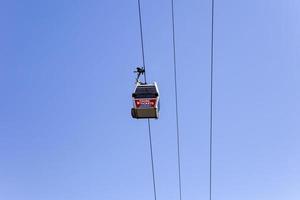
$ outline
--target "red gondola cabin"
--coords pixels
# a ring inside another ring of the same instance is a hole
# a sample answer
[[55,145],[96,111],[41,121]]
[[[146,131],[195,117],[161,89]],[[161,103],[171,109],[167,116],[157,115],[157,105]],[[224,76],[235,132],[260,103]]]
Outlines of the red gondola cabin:
[[133,108],[131,109],[131,113],[132,117],[138,119],[151,118],[158,119],[159,115],[159,93],[157,85],[155,82],[152,84],[146,84],[138,82],[137,81],[136,86],[136,87],[132,95],[133,101]]

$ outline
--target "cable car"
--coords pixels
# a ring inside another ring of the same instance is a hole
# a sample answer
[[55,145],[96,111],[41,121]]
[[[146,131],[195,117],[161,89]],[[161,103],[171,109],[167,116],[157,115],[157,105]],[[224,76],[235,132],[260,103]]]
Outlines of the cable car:
[[145,68],[143,67],[137,67],[135,72],[137,75],[136,81],[136,85],[133,93],[132,94],[133,103],[133,107],[131,110],[131,114],[133,118],[140,119],[148,118],[149,119],[151,118],[158,119],[159,115],[159,109],[160,105],[159,98],[159,92],[156,81],[155,83],[149,84],[146,83],[146,74],[144,77],[145,81],[144,83],[139,80],[140,76],[145,73]]
[[137,81],[136,86],[134,92],[132,93],[133,103],[133,108],[131,109],[131,113],[132,117],[137,119],[150,118],[158,119],[159,115],[159,93],[157,85],[157,83],[155,82],[151,84],[142,83]]

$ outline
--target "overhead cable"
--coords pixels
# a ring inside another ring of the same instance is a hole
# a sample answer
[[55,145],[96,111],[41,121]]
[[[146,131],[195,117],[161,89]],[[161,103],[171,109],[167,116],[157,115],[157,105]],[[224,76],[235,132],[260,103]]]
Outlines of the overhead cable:
[[179,200],[182,200],[182,190],[181,171],[181,165],[180,146],[180,140],[179,121],[178,102],[178,98],[177,79],[177,72],[176,53],[175,32],[175,28],[174,9],[174,0],[171,0],[172,12],[171,11],[172,19],[172,35],[173,53],[173,61],[174,77],[174,81],[175,97],[175,101],[176,119],[176,123],[177,141],[177,156],[178,174]]
[[[152,176],[153,190],[154,196],[154,200],[158,199],[157,198],[156,188],[155,177],[154,161],[153,156],[152,140],[151,127],[150,119],[147,119],[148,125],[149,140],[150,152],[151,162]],[[143,30],[142,22],[141,7],[140,0],[138,0],[138,4],[139,18],[140,31],[141,45],[142,56],[143,64],[144,70],[145,68],[144,77],[145,83],[147,83],[146,74],[145,56],[144,55],[144,47]]]
[[210,51],[211,49],[210,56],[210,130],[209,134],[210,136],[209,141],[210,139],[209,146],[209,191],[209,200],[212,200],[212,179],[213,159],[213,94],[214,68],[214,8],[215,10],[214,0],[211,0],[211,38]]

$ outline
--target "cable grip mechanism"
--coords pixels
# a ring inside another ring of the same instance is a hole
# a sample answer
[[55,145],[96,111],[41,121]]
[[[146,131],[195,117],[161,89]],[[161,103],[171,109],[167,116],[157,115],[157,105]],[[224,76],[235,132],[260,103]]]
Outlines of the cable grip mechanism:
[[137,74],[136,81],[136,83],[142,83],[139,79],[141,75],[143,75],[145,72],[145,68],[143,67],[138,67],[137,66],[136,71],[133,72]]

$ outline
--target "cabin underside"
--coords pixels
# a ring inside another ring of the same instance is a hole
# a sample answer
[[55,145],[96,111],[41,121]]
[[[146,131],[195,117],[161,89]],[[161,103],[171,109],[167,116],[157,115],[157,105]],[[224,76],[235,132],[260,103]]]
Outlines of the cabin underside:
[[140,119],[149,118],[153,118],[157,119],[158,117],[158,113],[157,108],[152,108],[142,109],[132,108],[131,113],[133,118]]

